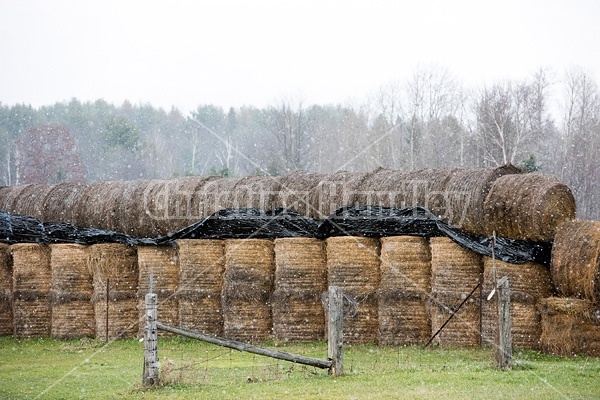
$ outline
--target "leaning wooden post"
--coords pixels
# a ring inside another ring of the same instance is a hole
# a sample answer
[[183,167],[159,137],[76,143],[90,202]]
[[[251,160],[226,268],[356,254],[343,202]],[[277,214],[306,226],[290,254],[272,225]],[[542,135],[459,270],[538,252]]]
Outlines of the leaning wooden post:
[[150,282],[149,293],[145,295],[145,319],[144,342],[144,346],[145,350],[144,354],[143,385],[148,386],[152,386],[158,384],[159,367],[158,354],[157,319],[157,295],[152,292],[152,277],[150,277]]
[[328,373],[334,376],[339,376],[343,374],[343,292],[342,288],[334,286],[329,286],[329,293],[328,318],[328,357],[332,363]]
[[505,369],[511,369],[513,361],[512,352],[511,318],[510,311],[510,294],[509,281],[507,276],[505,276],[499,280],[497,285],[498,293],[498,329],[499,341],[497,351],[497,356],[498,368]]

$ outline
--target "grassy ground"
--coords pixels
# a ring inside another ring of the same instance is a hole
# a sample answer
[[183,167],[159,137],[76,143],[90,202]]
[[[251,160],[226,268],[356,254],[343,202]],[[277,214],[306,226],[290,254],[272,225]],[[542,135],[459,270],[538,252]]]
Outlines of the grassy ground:
[[[586,399],[600,398],[600,359],[579,357],[567,358],[555,357],[529,351],[515,353],[518,365],[511,371],[498,371],[493,368],[493,355],[490,349],[464,349],[437,347],[425,350],[415,347],[345,346],[345,377],[332,378],[324,371],[230,350],[190,340],[163,338],[158,341],[163,385],[152,389],[141,388],[143,345],[135,339],[108,343],[92,340],[57,341],[49,339],[17,340],[5,337],[0,339],[0,399],[109,399],[113,398],[148,399],[251,399],[380,399],[384,398],[455,399],[475,398]],[[326,343],[283,345],[269,342],[268,346],[286,351],[321,358],[326,355]]]

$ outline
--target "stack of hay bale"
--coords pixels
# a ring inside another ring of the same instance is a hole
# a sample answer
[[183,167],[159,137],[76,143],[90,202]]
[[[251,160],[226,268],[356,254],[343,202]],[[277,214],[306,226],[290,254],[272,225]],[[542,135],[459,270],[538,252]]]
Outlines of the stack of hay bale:
[[179,262],[179,277],[180,285],[178,289],[179,309],[179,325],[185,328],[219,336],[223,334],[223,314],[221,304],[221,294],[223,286],[223,275],[225,267],[224,240],[194,240],[186,239],[177,241]]
[[225,337],[237,340],[251,342],[258,342],[268,339],[272,332],[272,318],[270,298],[272,293],[275,267],[274,258],[274,246],[272,241],[261,239],[231,239],[225,241],[225,266],[222,296],[222,301]]
[[584,221],[571,221],[560,226],[556,234],[552,252],[551,274],[559,296],[542,299],[539,304],[542,317],[542,350],[561,355],[583,354],[600,357],[600,222]]
[[9,335],[13,335],[13,322],[12,299],[12,288],[13,280],[12,265],[10,255],[10,248],[8,245],[0,243],[0,336]]
[[431,289],[431,257],[427,238],[407,236],[381,238],[381,280],[379,288],[379,334],[378,343],[385,345],[396,345],[417,344],[426,342],[431,333],[431,324],[427,308],[427,303]]
[[51,315],[52,319],[51,330],[52,338],[67,339],[86,336],[93,337],[95,333],[94,307],[92,301],[93,289],[92,276],[88,268],[86,247],[78,244],[52,244],[51,249],[51,270],[52,274],[51,297]]
[[[430,241],[431,253],[431,287],[430,314],[432,331],[434,335],[453,314],[453,318],[435,338],[435,343],[469,346],[476,346],[480,344],[480,288],[468,297],[479,283],[482,270],[482,256],[464,249],[447,237],[432,237]],[[464,304],[459,310],[458,307],[465,300]]]
[[13,262],[13,300],[14,336],[20,338],[39,336],[50,336],[51,312],[49,298],[51,282],[50,247],[31,243],[19,243],[11,246],[11,250]]
[[97,338],[104,338],[107,332],[110,339],[134,337],[138,331],[138,302],[137,298],[138,286],[138,269],[136,249],[119,244],[106,243],[93,245],[88,248],[88,265],[93,275],[93,281],[94,293],[93,298],[95,318],[95,330]]
[[157,317],[162,323],[173,326],[178,324],[179,320],[178,311],[179,307],[176,295],[179,284],[179,267],[177,251],[176,247],[166,246],[141,246],[137,248],[137,260],[139,273],[138,286],[139,329],[140,335],[143,335],[145,324],[145,296],[149,291],[150,277],[152,277],[152,292],[157,294],[158,298]]
[[377,341],[379,325],[378,320],[378,310],[377,291],[380,280],[379,263],[380,247],[379,240],[365,237],[342,236],[338,237],[331,237],[326,240],[326,250],[328,277],[328,285],[341,287],[345,296],[344,303],[344,341],[348,343],[373,343]]
[[275,285],[272,298],[273,331],[274,339],[306,342],[323,339],[325,330],[325,320],[321,297],[327,289],[327,276],[324,241],[312,238],[283,238],[275,240]]
[[538,302],[542,299],[550,296],[552,286],[550,273],[547,267],[530,262],[522,264],[512,264],[486,257],[484,258],[482,317],[482,345],[493,345],[497,344],[498,326],[498,296],[493,296],[490,300],[486,299],[494,289],[498,280],[505,276],[509,278],[510,298],[511,330],[514,348],[540,350],[541,326],[540,314],[537,308]]

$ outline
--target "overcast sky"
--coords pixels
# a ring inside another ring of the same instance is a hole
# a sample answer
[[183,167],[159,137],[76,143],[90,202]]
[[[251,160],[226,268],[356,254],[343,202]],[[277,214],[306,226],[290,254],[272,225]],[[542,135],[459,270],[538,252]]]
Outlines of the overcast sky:
[[600,73],[600,0],[506,0],[312,1],[249,1],[55,0],[0,0],[0,102],[5,105],[23,103],[38,106],[76,98],[85,101],[101,98],[118,105],[127,99],[135,104],[147,102],[169,110],[173,105],[186,112],[202,104],[216,104],[225,108],[246,105],[262,107],[288,95],[301,96],[307,104],[344,103],[351,100],[360,100],[386,82],[407,79],[417,66],[437,65],[448,69],[463,83],[474,86],[506,79],[524,79],[540,67],[551,67],[559,74],[573,66],[583,66],[598,81]]

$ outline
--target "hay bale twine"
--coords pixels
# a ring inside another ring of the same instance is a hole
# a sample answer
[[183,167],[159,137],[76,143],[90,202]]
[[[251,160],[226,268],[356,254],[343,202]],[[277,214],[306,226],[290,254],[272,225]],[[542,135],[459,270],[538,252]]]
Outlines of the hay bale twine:
[[89,271],[87,263],[87,253],[86,246],[75,244],[50,244],[51,254],[50,260],[52,273],[51,290],[52,322],[51,329],[51,337],[65,339],[88,336],[92,338],[95,334],[95,321],[94,306],[92,302],[93,289],[92,276]]
[[[432,332],[437,332],[451,314],[469,294],[479,282],[482,271],[482,257],[461,247],[450,239],[445,237],[434,237],[430,239],[431,265],[432,274],[431,281],[432,294],[429,304]],[[463,346],[475,346],[480,344],[480,306],[479,302],[480,292],[478,289],[469,299],[435,339],[437,343],[462,345]]]
[[517,239],[535,241],[551,241],[554,237],[558,226],[564,222],[574,219],[576,208],[575,199],[570,189],[554,176],[532,173],[530,174],[504,175],[495,181],[485,200],[484,210],[486,230],[485,234],[490,236],[494,230],[498,235]]
[[428,339],[431,333],[431,325],[427,309],[427,301],[431,288],[431,260],[429,246],[427,239],[421,237],[403,236],[381,238],[381,277],[378,306],[379,332],[378,343],[385,345],[401,345],[422,343]]
[[231,239],[225,241],[225,263],[224,280],[222,292],[222,300],[224,327],[223,331],[226,338],[250,342],[256,342],[263,341],[270,337],[272,329],[272,318],[270,298],[272,293],[275,267],[274,258],[274,243],[268,240],[258,239]]
[[273,334],[276,340],[297,341],[311,341],[323,339],[325,330],[325,319],[321,296],[327,289],[327,273],[325,255],[325,245],[323,241],[312,238],[281,238],[274,241],[275,262],[275,289],[272,296]]
[[13,335],[13,322],[12,301],[13,297],[12,294],[13,290],[12,286],[13,282],[12,261],[10,255],[10,246],[6,244],[0,243],[0,336],[9,335]]
[[343,289],[346,299],[344,309],[344,341],[351,343],[371,343],[377,341],[378,333],[378,312],[377,291],[380,282],[379,259],[380,249],[379,240],[371,238],[345,236],[347,237],[331,237],[326,240],[327,265],[329,286],[338,286]]
[[600,308],[589,300],[573,298],[551,297],[539,301],[539,308],[541,315],[541,324],[542,328],[541,341],[542,351],[552,354],[569,356],[579,354],[596,357],[600,357]]
[[279,178],[280,189],[274,200],[275,206],[294,210],[302,215],[318,219],[320,214],[312,208],[312,197],[315,189],[319,183],[326,175],[314,173],[305,173],[299,171]]
[[600,222],[594,221],[570,221],[558,226],[552,249],[551,270],[552,279],[560,296],[588,299],[600,305]]
[[[177,292],[179,285],[179,269],[177,248],[169,246],[139,246],[137,249],[138,265],[138,301],[140,325],[139,326],[139,334],[143,335],[145,324],[145,296],[149,291],[150,276],[152,276],[153,282],[152,291],[157,294],[158,302],[157,313],[159,321],[168,325],[177,326],[179,322]],[[168,334],[165,332],[160,332],[160,334]]]
[[[136,249],[119,244],[107,243],[93,245],[88,248],[88,267],[93,275],[93,281],[94,293],[93,298],[97,338],[104,338],[107,330],[106,317],[108,311],[108,338],[125,338],[135,336],[138,330],[138,311],[137,307],[138,275],[138,270]],[[108,302],[107,299],[107,287],[108,289]]]
[[13,302],[14,336],[18,338],[24,338],[36,336],[49,336],[51,325],[51,310],[49,300],[51,284],[50,248],[45,245],[26,243],[20,243],[10,246],[13,263]]
[[[487,298],[496,285],[496,281],[504,276],[508,276],[511,295],[511,330],[514,348],[538,350],[540,346],[541,324],[537,304],[539,300],[550,296],[552,288],[549,269],[544,266],[530,262],[522,264],[512,264],[493,259],[488,257],[484,257],[482,320],[482,345],[495,346],[497,342],[498,328],[498,310],[497,295],[488,301]],[[496,271],[494,275],[494,263]]]

